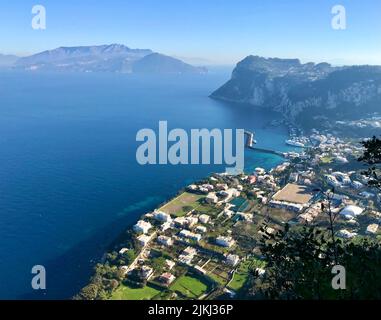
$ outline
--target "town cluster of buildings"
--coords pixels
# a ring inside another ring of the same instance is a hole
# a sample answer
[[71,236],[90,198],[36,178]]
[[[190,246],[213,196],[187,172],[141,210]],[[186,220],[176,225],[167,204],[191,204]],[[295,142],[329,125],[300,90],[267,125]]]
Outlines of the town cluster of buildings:
[[[130,266],[124,266],[120,267],[125,271],[126,276],[138,275],[142,281],[149,281],[153,277],[163,285],[168,286],[177,278],[171,271],[176,264],[191,267],[199,273],[204,274],[207,272],[200,266],[194,262],[195,257],[200,253],[198,247],[202,239],[207,241],[205,236],[210,228],[215,224],[211,215],[193,210],[182,216],[173,216],[161,210],[156,210],[146,214],[133,226],[136,236],[136,240],[140,247],[140,254]],[[191,192],[204,195],[202,201],[207,205],[215,206],[222,215],[234,206],[229,202],[239,196],[244,187],[239,183],[234,183],[234,186],[223,182],[221,183],[192,185],[187,188],[188,192]],[[166,261],[171,265],[162,274],[154,276],[156,271],[150,266],[145,264],[144,261],[148,261],[149,251],[157,245],[171,249],[172,247],[175,252],[178,247],[185,246],[174,261]],[[232,248],[236,242],[230,234],[216,236],[213,245],[223,248]],[[233,254],[226,254],[222,262],[228,266],[232,267],[236,267],[240,260],[240,256]],[[251,177],[241,177],[240,182],[244,181],[248,183],[256,183],[256,175],[255,178]],[[235,214],[239,215],[244,213],[231,211],[232,215]],[[128,249],[125,248],[119,252],[122,254]]]
[[[308,143],[314,148],[297,152],[287,152],[287,160],[268,172],[263,168],[256,168],[251,174],[236,176],[229,175],[225,173],[212,175],[207,182],[190,184],[186,189],[187,193],[201,195],[203,205],[214,208],[214,214],[200,211],[196,208],[180,216],[172,215],[160,209],[146,214],[132,227],[136,234],[136,240],[141,247],[139,255],[131,265],[122,267],[126,275],[137,272],[141,278],[147,281],[153,277],[165,286],[170,286],[176,278],[175,267],[179,265],[191,268],[202,275],[208,272],[204,267],[210,259],[207,255],[215,251],[221,262],[232,272],[245,257],[234,252],[240,244],[230,230],[211,236],[210,231],[220,224],[229,221],[243,221],[248,224],[253,224],[255,216],[262,210],[269,215],[285,211],[296,218],[289,222],[304,224],[318,223],[324,220],[324,212],[321,208],[326,208],[329,199],[331,213],[339,217],[341,229],[337,231],[337,236],[349,239],[361,234],[373,236],[379,234],[379,225],[381,221],[381,214],[377,209],[380,204],[381,197],[368,186],[368,181],[359,170],[347,171],[344,166],[357,154],[362,151],[360,147],[330,135],[326,135],[316,132],[309,137]],[[155,274],[154,268],[147,263],[150,251],[153,247],[166,248],[176,254],[174,258],[166,261],[166,268],[161,274]],[[326,194],[327,186],[335,189],[328,200]],[[275,232],[275,228],[268,228],[267,232]],[[206,256],[200,263],[199,256]],[[266,270],[258,270],[263,274]]]

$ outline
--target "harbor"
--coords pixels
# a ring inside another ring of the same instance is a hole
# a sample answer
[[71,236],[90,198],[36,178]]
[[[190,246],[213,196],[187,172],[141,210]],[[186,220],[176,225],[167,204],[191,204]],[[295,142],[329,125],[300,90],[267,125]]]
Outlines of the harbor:
[[266,148],[261,148],[255,147],[256,141],[254,138],[255,136],[254,132],[246,131],[245,132],[246,138],[246,142],[245,144],[246,148],[251,149],[251,150],[263,153],[273,154],[278,156],[285,157],[285,154],[281,152],[274,150]]

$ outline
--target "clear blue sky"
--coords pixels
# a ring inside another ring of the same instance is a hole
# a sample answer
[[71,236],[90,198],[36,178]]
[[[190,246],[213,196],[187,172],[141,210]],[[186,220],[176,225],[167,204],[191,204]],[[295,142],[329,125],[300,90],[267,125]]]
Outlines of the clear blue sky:
[[[360,63],[381,64],[381,0],[375,0],[133,0],[1,0],[0,9],[0,52],[24,55],[61,46],[68,46],[119,43],[135,48],[148,48],[162,53],[179,57],[202,58],[214,63],[233,64],[249,54],[284,57],[297,57],[305,61],[328,61],[336,63]],[[36,4],[45,5],[47,12],[47,29],[41,32],[31,29],[31,7]],[[347,12],[347,29],[342,31],[332,30],[331,25],[331,7],[337,4],[345,5]]]

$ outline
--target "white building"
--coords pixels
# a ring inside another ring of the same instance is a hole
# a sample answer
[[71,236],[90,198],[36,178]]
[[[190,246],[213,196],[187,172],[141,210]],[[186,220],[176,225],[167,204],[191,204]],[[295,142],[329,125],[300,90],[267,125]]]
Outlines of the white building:
[[257,272],[259,277],[262,277],[265,273],[266,272],[265,269],[261,268],[256,268],[255,271]]
[[185,218],[185,222],[187,226],[191,227],[198,223],[198,218],[194,216],[189,216]]
[[180,231],[179,236],[193,240],[197,241],[197,242],[201,240],[202,237],[201,234],[197,234],[185,229],[184,229]]
[[148,280],[153,274],[153,269],[151,267],[147,266],[143,266],[141,269],[141,272],[142,278]]
[[171,216],[168,214],[164,212],[160,211],[155,211],[154,214],[154,218],[159,221],[162,222],[171,222],[172,220]]
[[226,263],[229,265],[234,267],[235,266],[239,263],[240,260],[238,255],[230,254],[229,253],[226,257]]
[[210,216],[205,214],[203,214],[199,216],[199,220],[201,224],[202,223],[205,224],[209,222],[210,218]]
[[122,255],[130,249],[127,248],[122,248],[121,250],[120,248],[119,254]]
[[184,217],[176,217],[174,220],[174,224],[178,226],[185,226],[187,222],[186,218]]
[[236,216],[241,220],[243,220],[247,222],[252,222],[253,216],[254,215],[250,213],[238,212],[237,211]]
[[230,188],[227,190],[223,190],[219,192],[219,196],[220,195],[227,198],[224,199],[224,202],[226,202],[230,200],[231,198],[238,197],[240,195],[240,191],[234,188]]
[[201,187],[209,191],[210,191],[214,190],[214,186],[210,184],[205,184],[201,185]]
[[343,229],[337,232],[339,233],[337,235],[340,237],[350,239],[348,238],[352,238],[358,235],[356,234],[358,233],[347,231],[349,230]]
[[206,233],[207,232],[207,228],[204,226],[197,226],[196,229],[197,232],[202,233]]
[[230,247],[236,242],[231,238],[233,237],[227,236],[229,237],[222,236],[220,236],[216,238],[216,244],[225,247]]
[[153,228],[152,227],[152,225],[150,223],[143,220],[139,220],[133,227],[133,230],[136,232],[140,232],[144,234],[148,233],[149,229]]
[[167,269],[169,270],[173,269],[173,268],[176,264],[174,261],[170,260],[167,259],[166,262]]
[[151,238],[151,237],[144,234],[140,235],[137,239],[140,245],[144,247],[145,246],[148,244]]
[[189,246],[183,250],[182,254],[187,255],[191,255],[193,256],[197,254],[197,250],[194,248],[190,246]]
[[340,211],[340,215],[341,215],[347,218],[348,219],[352,219],[357,216],[361,214],[364,210],[361,208],[357,206],[353,205],[349,205]]
[[171,228],[171,223],[169,222],[164,222],[160,227],[161,231],[165,231]]
[[188,191],[196,191],[198,188],[198,186],[194,184],[190,185],[187,187]]
[[210,204],[216,204],[218,202],[218,198],[216,194],[213,192],[211,192],[206,196],[205,201]]
[[301,204],[288,202],[283,201],[271,200],[268,204],[272,207],[279,208],[291,211],[297,212],[301,212],[304,208],[305,207]]
[[179,262],[190,265],[192,260],[193,260],[194,256],[197,254],[197,250],[191,247],[187,247],[181,254],[179,257]]
[[264,175],[266,172],[267,171],[263,168],[257,167],[256,169],[255,167],[255,172],[259,175]]
[[159,243],[165,246],[172,246],[173,244],[173,239],[169,237],[161,235],[162,236],[159,236],[157,240],[158,242]]
[[379,227],[379,225],[377,224],[371,224],[367,226],[366,233],[370,234],[374,234],[378,232],[377,231]]
[[194,257],[195,256],[190,255],[187,255],[181,254],[178,259],[178,261],[184,264],[190,265]]

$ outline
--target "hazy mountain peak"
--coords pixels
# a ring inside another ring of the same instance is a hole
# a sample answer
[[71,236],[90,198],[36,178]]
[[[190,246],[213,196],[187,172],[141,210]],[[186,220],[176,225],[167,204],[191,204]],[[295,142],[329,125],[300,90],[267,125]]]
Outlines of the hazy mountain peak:
[[154,52],[149,49],[132,49],[124,45],[115,44],[91,46],[61,47],[51,50],[44,51],[30,56],[22,58],[17,61],[17,67],[29,70],[57,70],[87,72],[119,72],[128,73],[132,72],[153,73],[199,73],[205,71],[185,63],[180,60]]
[[134,63],[133,68],[133,72],[144,73],[152,72],[157,73],[202,73],[206,72],[206,69],[192,66],[178,59],[172,57],[157,53],[153,53],[146,56]]

